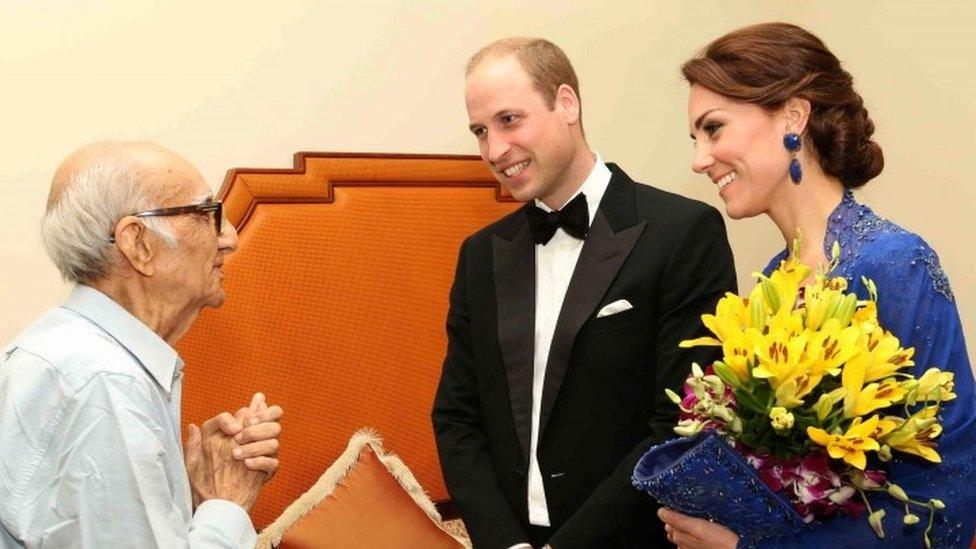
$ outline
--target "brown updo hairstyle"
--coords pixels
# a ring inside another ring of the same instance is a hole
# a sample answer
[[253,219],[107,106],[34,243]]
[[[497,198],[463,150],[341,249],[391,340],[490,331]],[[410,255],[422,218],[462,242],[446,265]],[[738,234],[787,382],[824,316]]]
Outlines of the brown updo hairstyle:
[[738,29],[711,42],[700,54],[683,64],[682,73],[689,84],[697,84],[734,100],[755,104],[770,110],[779,109],[791,97],[806,99],[812,106],[805,132],[824,172],[839,179],[846,188],[859,188],[882,171],[884,164],[882,149],[871,139],[874,127],[860,95],[853,88],[853,79],[820,39],[800,27],[785,23],[762,23]]

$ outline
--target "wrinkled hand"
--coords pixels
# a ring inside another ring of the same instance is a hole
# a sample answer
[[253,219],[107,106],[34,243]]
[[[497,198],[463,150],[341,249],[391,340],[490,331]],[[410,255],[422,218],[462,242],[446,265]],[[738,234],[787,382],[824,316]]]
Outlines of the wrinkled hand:
[[253,397],[250,408],[241,408],[235,417],[225,412],[206,421],[200,428],[190,423],[185,455],[185,461],[192,490],[194,507],[209,499],[225,499],[237,503],[247,511],[251,509],[263,485],[275,472],[278,466],[277,454],[280,425],[276,422],[284,414],[279,406],[266,407],[263,394],[258,393]]
[[661,508],[658,512],[658,516],[665,524],[668,540],[681,549],[697,549],[726,548],[735,549],[739,539],[738,535],[721,525],[704,519],[690,517],[669,509]]
[[256,471],[261,471],[267,474],[268,479],[274,476],[279,464],[277,457],[279,446],[278,438],[281,433],[281,426],[279,422],[284,413],[280,406],[267,406],[264,395],[256,392],[249,407],[239,409],[234,417],[244,428],[237,433],[224,433],[233,437],[239,448],[235,448],[232,452],[234,458],[243,461],[247,468]]

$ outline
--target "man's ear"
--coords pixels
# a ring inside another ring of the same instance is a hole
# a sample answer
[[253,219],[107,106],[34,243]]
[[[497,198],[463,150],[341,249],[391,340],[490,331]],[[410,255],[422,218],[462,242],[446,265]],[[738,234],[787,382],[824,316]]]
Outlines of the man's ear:
[[125,216],[116,225],[114,235],[116,246],[123,257],[133,270],[144,276],[153,276],[155,269],[153,262],[155,246],[159,246],[159,242],[152,238],[148,229],[136,216]]
[[811,105],[809,101],[805,99],[796,97],[791,97],[786,101],[781,110],[782,113],[785,118],[787,131],[802,135],[808,122],[811,110]]
[[563,115],[568,124],[575,124],[579,122],[580,116],[580,102],[578,97],[572,87],[566,84],[562,84],[557,88],[554,100],[554,105]]

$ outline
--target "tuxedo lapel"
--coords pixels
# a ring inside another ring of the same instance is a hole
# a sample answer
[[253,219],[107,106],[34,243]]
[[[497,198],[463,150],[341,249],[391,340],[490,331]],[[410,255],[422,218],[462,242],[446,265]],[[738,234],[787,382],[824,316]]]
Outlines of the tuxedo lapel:
[[634,182],[615,166],[611,164],[612,178],[592,224],[568,287],[556,324],[547,364],[542,396],[539,431],[541,439],[569,364],[571,352],[578,332],[587,319],[592,316],[646,226],[646,221],[637,222],[634,200]]
[[535,315],[535,244],[521,210],[522,222],[507,234],[500,232],[493,235],[493,258],[495,289],[497,305],[498,339],[508,383],[513,418],[524,459],[528,463],[531,432],[531,418]]

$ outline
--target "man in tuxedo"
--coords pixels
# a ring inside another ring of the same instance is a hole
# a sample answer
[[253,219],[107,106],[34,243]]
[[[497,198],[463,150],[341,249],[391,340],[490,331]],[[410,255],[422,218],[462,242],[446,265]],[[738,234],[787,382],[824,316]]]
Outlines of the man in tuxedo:
[[732,258],[721,216],[713,207],[632,181],[618,166],[604,163],[588,146],[583,133],[577,76],[565,54],[548,40],[519,38],[497,41],[475,54],[467,66],[465,96],[470,125],[484,161],[500,182],[525,206],[467,238],[460,251],[447,322],[449,344],[432,414],[444,478],[477,548],[537,547],[547,544],[555,549],[658,546],[666,541],[651,498],[631,487],[630,478],[637,460],[650,445],[671,438],[678,408],[665,397],[665,387],[678,391],[694,360],[703,363],[715,357],[707,350],[678,348],[678,342],[701,334],[700,314],[710,311],[723,294],[736,288]]

